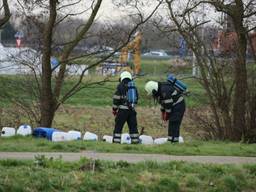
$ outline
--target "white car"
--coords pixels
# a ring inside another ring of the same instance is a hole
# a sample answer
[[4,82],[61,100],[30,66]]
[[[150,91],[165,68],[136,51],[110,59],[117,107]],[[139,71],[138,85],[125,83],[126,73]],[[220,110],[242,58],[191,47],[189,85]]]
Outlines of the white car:
[[146,56],[151,56],[164,57],[168,56],[169,55],[165,52],[163,51],[159,52],[161,51],[151,51],[147,53],[142,54]]

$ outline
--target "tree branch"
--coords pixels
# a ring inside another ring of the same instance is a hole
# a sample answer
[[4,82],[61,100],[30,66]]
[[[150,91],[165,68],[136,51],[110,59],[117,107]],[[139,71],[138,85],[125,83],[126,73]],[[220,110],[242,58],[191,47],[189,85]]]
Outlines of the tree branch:
[[[94,21],[94,19],[95,19],[102,2],[102,0],[97,0],[97,2],[94,8],[93,9],[91,14],[87,22],[83,28],[80,32],[69,45],[64,47],[64,51],[61,57],[61,61],[64,60],[66,60],[69,56],[69,55],[74,48],[79,42],[90,28]],[[63,81],[64,76],[66,68],[66,63],[62,63],[62,64],[59,71],[54,91],[56,98],[58,98],[59,97],[61,88]]]
[[4,25],[8,22],[10,17],[11,17],[11,13],[9,7],[8,0],[2,0],[3,4],[4,12],[4,18],[0,19],[0,28],[4,27],[2,26]]
[[[113,52],[106,56],[101,59],[93,64],[84,69],[81,74],[79,79],[75,85],[71,88],[71,93],[72,91],[72,90],[76,90],[79,86],[83,79],[84,75],[85,72],[90,69],[98,65],[114,55],[114,53],[122,48],[127,45],[131,38],[132,34],[134,34],[140,26],[149,20],[153,15],[161,4],[162,2],[162,0],[161,0],[151,13],[144,19],[140,20],[140,23],[137,23],[137,24],[129,33],[127,40],[121,45],[116,48]],[[63,75],[64,77],[65,70],[63,71]],[[58,88],[60,89],[61,87]],[[59,91],[61,90],[57,90]]]

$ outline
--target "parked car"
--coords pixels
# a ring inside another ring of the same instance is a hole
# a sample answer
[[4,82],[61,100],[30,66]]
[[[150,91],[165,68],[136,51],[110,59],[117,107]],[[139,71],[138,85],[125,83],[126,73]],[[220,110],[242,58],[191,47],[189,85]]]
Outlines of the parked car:
[[151,51],[147,53],[142,54],[144,55],[148,56],[146,55],[151,56],[161,56],[159,57],[163,56],[167,56],[169,55],[165,52]]
[[143,54],[142,53],[142,57],[149,58],[164,59],[168,59],[171,57],[164,51],[149,51],[151,52],[147,52]]

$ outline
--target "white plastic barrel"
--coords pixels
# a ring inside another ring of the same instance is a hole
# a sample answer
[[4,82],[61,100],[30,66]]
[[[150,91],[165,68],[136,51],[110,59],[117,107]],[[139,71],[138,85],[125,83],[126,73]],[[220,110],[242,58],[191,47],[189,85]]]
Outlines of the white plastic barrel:
[[87,131],[84,135],[83,140],[97,141],[98,140],[98,136],[95,134]]
[[77,140],[81,139],[81,132],[80,131],[70,130],[72,131],[68,131],[69,137],[70,135],[71,140]]
[[147,135],[140,135],[139,138],[141,144],[149,145],[154,143],[154,141],[152,137]]
[[168,140],[168,138],[157,138],[154,140],[154,144],[163,144],[167,142]]
[[179,136],[179,143],[184,143],[184,140],[182,136]]
[[54,133],[53,131],[52,137],[52,141],[55,142],[67,141],[71,141],[72,139],[69,133],[65,132],[63,132],[55,131]]
[[131,144],[131,138],[129,134],[127,133],[123,133],[121,136],[121,144]]
[[9,127],[3,127],[1,132],[1,136],[4,137],[16,136],[15,135],[15,128]]
[[108,143],[113,143],[113,136],[105,135],[104,135],[102,139],[104,139],[102,140]]
[[27,125],[26,124],[19,126],[19,127],[17,131],[17,134],[19,135],[28,136],[26,135],[31,135],[32,133],[32,129],[30,125]]
[[[163,144],[167,142],[168,140],[168,138],[158,138],[154,140],[154,144]],[[179,136],[179,143],[184,143],[184,140],[182,136]]]

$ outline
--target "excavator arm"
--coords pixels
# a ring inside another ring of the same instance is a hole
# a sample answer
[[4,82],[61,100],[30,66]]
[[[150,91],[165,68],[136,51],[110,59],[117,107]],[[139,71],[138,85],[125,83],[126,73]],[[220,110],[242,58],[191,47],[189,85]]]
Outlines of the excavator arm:
[[126,46],[121,49],[121,53],[119,58],[119,62],[122,64],[127,64],[128,60],[128,54],[130,50],[132,50],[133,56],[134,69],[133,70],[134,74],[139,74],[141,71],[141,47],[142,35],[139,31],[138,33],[132,41],[127,44],[127,46]]

